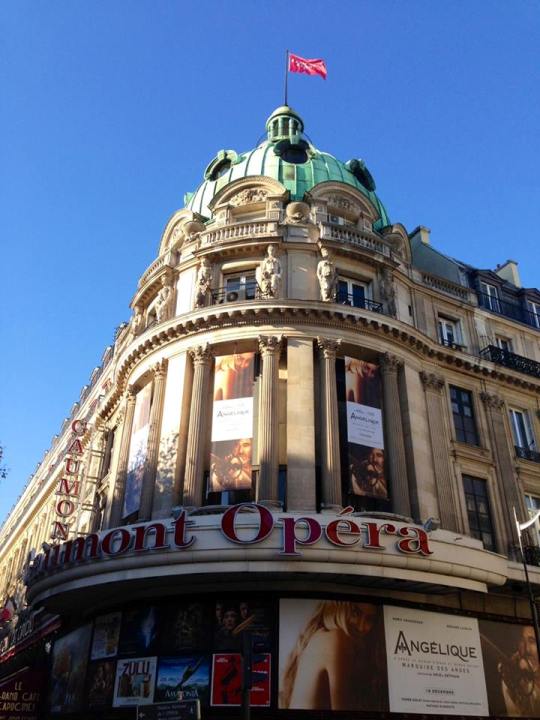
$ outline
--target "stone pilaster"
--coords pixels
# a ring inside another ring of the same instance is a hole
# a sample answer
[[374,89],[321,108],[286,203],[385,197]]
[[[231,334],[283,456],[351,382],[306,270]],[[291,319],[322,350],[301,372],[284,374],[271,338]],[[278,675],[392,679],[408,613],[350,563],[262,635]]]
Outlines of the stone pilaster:
[[167,360],[162,360],[153,367],[153,393],[150,417],[146,459],[144,468],[139,515],[139,521],[150,520],[152,513],[153,497],[157,466],[159,446],[159,442],[167,367]]
[[207,432],[207,412],[210,372],[213,355],[209,345],[189,349],[189,354],[192,360],[194,368],[189,427],[186,455],[186,461],[183,491],[183,504],[189,506],[201,506],[203,496],[205,439]]
[[97,512],[96,502],[97,494],[97,488],[99,484],[102,464],[105,449],[106,427],[101,424],[95,428],[91,440],[88,458],[88,465],[84,483],[82,502],[82,509],[88,511],[90,515],[90,528],[94,528],[94,519]]
[[281,338],[273,336],[259,336],[259,350],[262,361],[262,370],[260,391],[259,432],[258,437],[260,470],[256,494],[257,501],[270,501],[277,502],[279,497],[278,473],[279,469],[278,450],[278,399],[279,361],[282,343]]
[[341,506],[342,500],[339,430],[338,408],[336,374],[336,354],[342,340],[319,338],[317,340],[320,353],[321,379],[321,488],[321,504],[326,507]]
[[133,421],[134,417],[136,398],[136,391],[134,387],[130,385],[127,395],[125,413],[123,421],[122,436],[116,478],[113,490],[111,509],[109,517],[109,527],[117,527],[121,522],[126,478]]
[[398,373],[403,363],[400,359],[390,353],[383,353],[380,357],[380,363],[382,375],[384,406],[385,446],[385,466],[389,472],[392,507],[394,512],[406,516],[410,516],[411,512],[404,439],[399,396]]
[[459,506],[455,493],[455,481],[450,462],[450,452],[449,441],[444,422],[444,397],[443,392],[445,385],[444,378],[435,374],[422,371],[420,377],[425,393],[427,415],[437,494],[439,513],[442,528],[458,532],[463,532],[461,517],[458,510]]
[[527,518],[527,510],[525,506],[524,496],[519,479],[516,473],[506,431],[504,401],[496,395],[482,391],[480,397],[485,406],[488,418],[488,425],[496,466],[497,482],[501,499],[502,513],[504,520],[504,528],[506,536],[503,540],[502,547],[498,547],[499,551],[513,555],[515,548],[518,544],[518,538],[513,515],[514,506],[518,517],[523,519]]

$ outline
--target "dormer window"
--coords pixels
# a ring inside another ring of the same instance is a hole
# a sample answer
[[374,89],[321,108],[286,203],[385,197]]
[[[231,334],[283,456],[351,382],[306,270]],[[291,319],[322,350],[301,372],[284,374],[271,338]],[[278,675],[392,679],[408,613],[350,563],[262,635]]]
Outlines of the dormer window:
[[219,164],[214,168],[210,176],[210,180],[214,181],[218,179],[227,173],[230,169],[232,165],[231,161],[229,159],[225,159]]
[[494,312],[500,313],[500,305],[498,295],[497,287],[485,282],[480,282],[481,296],[481,306],[486,308]]

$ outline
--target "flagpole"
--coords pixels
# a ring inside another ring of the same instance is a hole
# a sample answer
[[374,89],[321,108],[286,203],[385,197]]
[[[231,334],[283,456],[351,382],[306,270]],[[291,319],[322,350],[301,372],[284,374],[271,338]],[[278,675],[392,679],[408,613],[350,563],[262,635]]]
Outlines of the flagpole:
[[524,551],[522,541],[522,530],[531,525],[538,520],[540,513],[538,513],[534,519],[524,523],[520,524],[517,518],[517,515],[515,507],[513,507],[513,512],[518,536],[519,546],[526,582],[528,592],[529,602],[533,625],[537,648],[538,656],[540,660],[540,629],[539,625],[538,612],[530,580]]
[[284,91],[285,101],[284,103],[286,107],[288,104],[288,69],[289,61],[289,51],[287,48],[286,53],[285,75],[285,93]]

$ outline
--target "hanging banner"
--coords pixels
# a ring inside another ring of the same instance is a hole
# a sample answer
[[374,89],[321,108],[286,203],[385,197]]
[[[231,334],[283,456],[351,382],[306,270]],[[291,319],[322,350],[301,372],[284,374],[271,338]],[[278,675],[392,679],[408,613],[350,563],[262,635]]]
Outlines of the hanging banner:
[[436,613],[400,607],[384,606],[384,620],[388,674],[388,683],[390,712],[470,716],[484,716],[489,715],[484,669],[478,622],[475,618]]
[[252,483],[252,448],[253,428],[254,352],[216,356],[213,399],[211,446],[210,492],[249,489]]
[[147,449],[152,391],[152,383],[149,383],[137,393],[128,461],[127,473],[122,517],[127,517],[139,510],[144,470],[147,454]]
[[345,375],[347,422],[347,439],[350,479],[352,494],[383,498],[388,498],[387,483],[384,467],[384,447],[381,387],[379,366],[355,358],[345,357]]

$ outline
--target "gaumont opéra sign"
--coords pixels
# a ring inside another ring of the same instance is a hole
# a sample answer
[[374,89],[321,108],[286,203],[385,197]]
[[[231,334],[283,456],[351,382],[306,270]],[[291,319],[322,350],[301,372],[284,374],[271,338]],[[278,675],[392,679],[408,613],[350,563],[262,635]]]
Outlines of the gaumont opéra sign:
[[[279,532],[279,556],[299,557],[303,547],[313,545],[324,539],[332,545],[345,549],[357,546],[367,550],[384,551],[391,542],[398,552],[423,556],[431,555],[428,534],[421,528],[413,525],[397,526],[389,522],[383,522],[351,516],[352,508],[347,508],[338,517],[324,516],[325,523],[313,517],[304,517],[281,515],[276,516],[265,506],[255,503],[243,503],[229,508],[220,518],[219,530],[226,541],[243,545],[255,545],[264,541],[274,533]],[[181,510],[175,521],[154,521],[139,525],[114,528],[102,534],[94,533],[52,546],[35,558],[28,570],[26,578],[28,584],[38,577],[59,569],[107,557],[116,557],[131,553],[139,553],[172,549],[181,551],[192,547],[197,541],[197,529],[185,510]],[[239,521],[241,515],[243,520],[249,512],[249,526]]]

